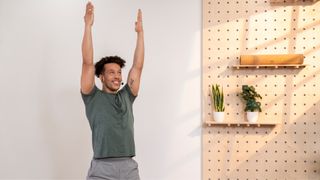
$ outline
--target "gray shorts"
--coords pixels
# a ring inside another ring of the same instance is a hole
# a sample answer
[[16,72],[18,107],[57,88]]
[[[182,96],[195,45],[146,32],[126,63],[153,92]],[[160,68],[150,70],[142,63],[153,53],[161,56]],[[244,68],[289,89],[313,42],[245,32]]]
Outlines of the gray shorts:
[[112,158],[96,159],[92,159],[86,180],[140,180],[137,162],[133,159],[129,157],[125,157],[123,158]]

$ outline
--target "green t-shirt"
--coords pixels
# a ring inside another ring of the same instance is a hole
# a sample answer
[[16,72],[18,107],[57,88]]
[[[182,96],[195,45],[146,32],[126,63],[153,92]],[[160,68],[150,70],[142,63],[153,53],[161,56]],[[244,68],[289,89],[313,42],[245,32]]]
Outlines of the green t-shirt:
[[135,156],[134,129],[134,120],[132,106],[136,96],[133,95],[127,83],[124,87],[115,94],[109,93],[102,91],[95,86],[89,94],[85,94],[81,93],[85,105],[86,115],[88,120],[92,131],[92,145],[94,153],[94,158],[121,157],[130,157]]

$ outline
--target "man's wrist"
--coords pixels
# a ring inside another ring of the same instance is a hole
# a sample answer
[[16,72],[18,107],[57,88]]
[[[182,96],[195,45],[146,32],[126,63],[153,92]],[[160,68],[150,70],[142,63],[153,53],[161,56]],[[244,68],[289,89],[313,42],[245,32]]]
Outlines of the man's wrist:
[[92,25],[88,24],[85,24],[85,28],[87,29],[91,29]]

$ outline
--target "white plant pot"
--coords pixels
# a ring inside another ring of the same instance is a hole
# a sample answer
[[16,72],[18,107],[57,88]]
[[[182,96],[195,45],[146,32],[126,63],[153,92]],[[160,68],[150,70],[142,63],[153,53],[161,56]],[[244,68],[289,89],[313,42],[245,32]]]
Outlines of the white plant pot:
[[253,123],[257,122],[258,118],[259,112],[247,112],[247,119],[249,123]]
[[213,118],[216,122],[221,123],[224,121],[224,112],[213,112]]

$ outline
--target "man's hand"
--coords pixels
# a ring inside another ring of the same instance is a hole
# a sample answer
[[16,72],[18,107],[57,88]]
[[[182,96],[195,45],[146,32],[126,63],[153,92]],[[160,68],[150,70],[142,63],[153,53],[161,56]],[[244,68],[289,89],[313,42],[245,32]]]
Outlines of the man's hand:
[[86,6],[86,12],[84,17],[85,25],[92,26],[94,21],[94,7],[92,3],[90,2],[88,2]]
[[142,12],[140,9],[138,10],[137,21],[135,23],[135,31],[138,33],[143,32],[142,17]]

